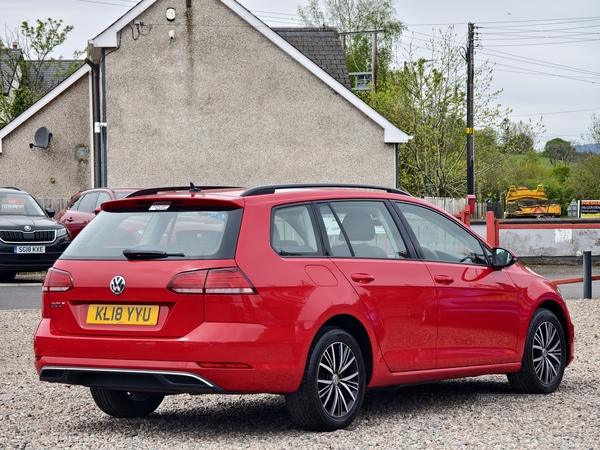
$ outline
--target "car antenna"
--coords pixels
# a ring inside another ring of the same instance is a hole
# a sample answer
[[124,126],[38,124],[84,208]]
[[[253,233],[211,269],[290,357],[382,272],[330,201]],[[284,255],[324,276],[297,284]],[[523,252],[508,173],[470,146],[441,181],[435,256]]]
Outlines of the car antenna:
[[196,187],[191,181],[190,183],[190,187],[189,191],[192,192],[201,192],[201,189]]

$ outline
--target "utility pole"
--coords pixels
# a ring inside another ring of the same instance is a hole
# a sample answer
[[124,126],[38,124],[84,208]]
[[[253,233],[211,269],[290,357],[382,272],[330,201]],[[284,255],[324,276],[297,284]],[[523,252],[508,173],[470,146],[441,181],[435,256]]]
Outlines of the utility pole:
[[372,33],[372,76],[373,88],[376,92],[377,88],[377,32]]
[[467,198],[474,195],[474,110],[474,27],[474,23],[468,23],[467,70],[467,129],[466,127],[467,140]]
[[[341,40],[343,51],[345,55],[347,49],[346,38],[347,35],[368,34],[372,34],[372,69],[370,73],[371,75],[371,81],[373,84],[373,89],[376,90],[377,82],[377,34],[386,32],[384,30],[369,30],[365,31],[345,32],[339,32]],[[367,73],[359,72],[349,73],[350,76],[355,75],[364,75]]]

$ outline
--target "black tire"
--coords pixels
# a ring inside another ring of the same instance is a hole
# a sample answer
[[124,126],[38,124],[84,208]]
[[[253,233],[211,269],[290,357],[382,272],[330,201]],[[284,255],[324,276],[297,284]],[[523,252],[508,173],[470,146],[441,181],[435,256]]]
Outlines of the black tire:
[[164,395],[160,394],[144,392],[134,392],[91,387],[90,390],[93,398],[98,407],[105,413],[114,417],[123,418],[145,417],[155,411],[162,402]]
[[17,272],[15,271],[9,271],[11,272],[2,271],[4,272],[0,272],[0,282],[8,282],[13,280],[16,276]]
[[346,427],[354,420],[360,409],[364,397],[366,376],[364,362],[360,348],[352,336],[345,331],[337,328],[326,327],[319,331],[314,340],[309,352],[302,382],[297,392],[286,395],[286,405],[291,415],[298,424],[305,429],[319,431],[332,431]]
[[513,390],[518,393],[535,394],[546,394],[554,392],[558,387],[562,379],[566,364],[567,352],[566,342],[561,324],[557,318],[551,311],[542,308],[535,312],[529,326],[522,362],[521,371],[507,374],[508,379]]

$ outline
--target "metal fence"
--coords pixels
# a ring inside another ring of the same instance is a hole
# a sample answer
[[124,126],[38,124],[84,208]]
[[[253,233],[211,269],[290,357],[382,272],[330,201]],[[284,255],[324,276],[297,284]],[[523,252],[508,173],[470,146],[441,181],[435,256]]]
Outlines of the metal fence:
[[[452,198],[430,197],[422,197],[422,199],[438,207],[451,214],[459,214],[464,208],[466,204],[466,198]],[[487,203],[475,203],[475,209],[474,213],[471,217],[471,219],[486,219],[487,207],[488,207]]]
[[61,198],[48,199],[44,198],[38,198],[36,199],[43,208],[48,208],[52,209],[57,213],[63,209],[68,203],[69,199]]

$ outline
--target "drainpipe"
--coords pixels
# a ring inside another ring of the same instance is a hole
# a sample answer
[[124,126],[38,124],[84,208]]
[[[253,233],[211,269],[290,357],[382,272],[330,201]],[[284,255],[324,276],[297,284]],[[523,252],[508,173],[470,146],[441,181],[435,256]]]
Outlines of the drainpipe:
[[399,175],[398,165],[399,163],[399,157],[398,155],[399,145],[398,143],[394,143],[395,159],[395,188],[398,189],[399,187],[399,179],[398,181]]
[[102,48],[101,53],[102,87],[102,115],[101,140],[101,156],[102,154],[101,171],[102,177],[100,187],[107,187],[107,147],[106,140],[107,142],[106,117],[106,79],[105,48]]
[[[99,99],[100,95],[99,86],[99,67],[86,57],[85,62],[92,68],[93,74],[93,97],[94,113],[93,122],[99,122],[100,112],[100,103]],[[95,147],[94,157],[95,163],[95,179],[93,187],[97,187],[98,183],[101,182],[101,145],[100,136],[98,133],[94,133]]]

